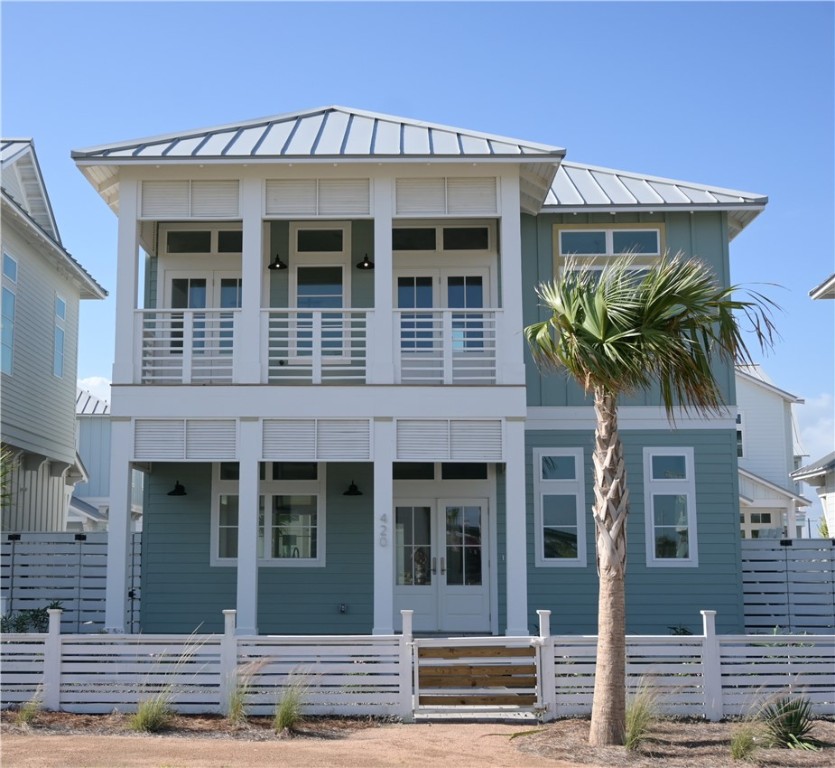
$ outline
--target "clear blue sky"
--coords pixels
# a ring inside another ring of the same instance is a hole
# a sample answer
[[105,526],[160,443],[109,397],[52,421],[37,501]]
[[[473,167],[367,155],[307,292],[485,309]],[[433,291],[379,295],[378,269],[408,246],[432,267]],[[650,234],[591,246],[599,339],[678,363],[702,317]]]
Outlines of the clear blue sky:
[[[69,151],[107,142],[232,122],[334,103],[567,147],[570,160],[767,194],[771,200],[765,212],[731,244],[732,279],[740,283],[769,282],[783,287],[766,289],[785,309],[778,319],[782,340],[763,366],[779,386],[807,399],[799,414],[809,452],[820,455],[833,449],[833,350],[835,302],[811,302],[807,292],[834,271],[834,114],[833,3],[681,2],[628,3],[204,3],[26,3],[2,2],[2,134],[7,137],[33,137],[65,245],[112,294],[115,288],[116,219],[71,162]],[[110,376],[113,347],[113,300],[85,303],[82,313],[79,377]]]

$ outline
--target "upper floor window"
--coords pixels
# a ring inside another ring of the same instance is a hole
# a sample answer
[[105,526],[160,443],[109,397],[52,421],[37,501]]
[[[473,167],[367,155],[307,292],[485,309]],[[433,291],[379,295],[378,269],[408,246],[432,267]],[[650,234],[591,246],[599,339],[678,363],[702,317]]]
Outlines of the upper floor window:
[[392,251],[488,251],[492,248],[493,227],[484,223],[462,223],[453,225],[433,225],[395,226],[392,231]]
[[53,372],[56,377],[62,378],[64,373],[66,302],[61,296],[56,295],[54,305],[54,343]]
[[11,374],[13,367],[13,359],[16,307],[16,287],[18,275],[18,263],[12,256],[4,252],[2,256],[2,297],[0,305],[0,314],[2,314],[2,343],[0,347],[0,370],[6,374]]
[[242,231],[239,225],[225,223],[221,225],[189,224],[163,225],[161,229],[161,249],[164,254],[202,255],[221,254],[233,254],[240,255],[242,251]]
[[644,448],[644,482],[647,566],[698,566],[694,462],[693,448],[656,448]]
[[[323,465],[307,462],[260,463],[259,483],[257,556],[260,563],[265,565],[298,567],[305,566],[323,566],[325,562],[325,482]],[[211,550],[211,565],[233,565],[237,562],[239,526],[239,465],[235,463],[220,463],[213,466],[213,484]]]
[[551,449],[534,449],[533,454],[534,507],[535,521],[536,555],[535,562],[537,566],[586,566],[585,493],[583,452],[582,448],[555,448]]
[[602,268],[612,257],[624,254],[632,254],[637,266],[645,266],[650,264],[663,253],[663,231],[661,227],[642,225],[614,227],[601,227],[566,225],[556,225],[555,232],[557,257],[560,265],[568,258],[572,258],[579,263],[594,268]]
[[736,416],[736,436],[737,458],[743,458],[745,453],[744,448],[744,421],[742,412],[738,412]]

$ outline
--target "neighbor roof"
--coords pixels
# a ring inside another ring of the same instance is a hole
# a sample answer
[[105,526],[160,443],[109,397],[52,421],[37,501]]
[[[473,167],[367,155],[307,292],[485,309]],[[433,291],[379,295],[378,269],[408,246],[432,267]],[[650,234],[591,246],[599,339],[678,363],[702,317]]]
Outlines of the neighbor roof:
[[798,469],[791,473],[792,480],[801,481],[807,481],[812,478],[818,476],[823,475],[828,471],[835,468],[835,452],[832,452],[818,460]]
[[89,391],[77,387],[76,410],[76,415],[93,416],[110,415],[110,406],[108,402],[98,398]]
[[812,299],[835,299],[835,274],[832,274],[830,277],[809,292]]
[[0,164],[2,168],[2,187],[13,200],[55,241],[60,245],[61,241],[57,226],[34,149],[34,141],[28,137],[17,139],[0,139]]
[[763,370],[761,366],[757,364],[753,365],[740,365],[735,366],[736,375],[742,379],[753,383],[777,395],[789,403],[803,404],[806,400],[776,386]]

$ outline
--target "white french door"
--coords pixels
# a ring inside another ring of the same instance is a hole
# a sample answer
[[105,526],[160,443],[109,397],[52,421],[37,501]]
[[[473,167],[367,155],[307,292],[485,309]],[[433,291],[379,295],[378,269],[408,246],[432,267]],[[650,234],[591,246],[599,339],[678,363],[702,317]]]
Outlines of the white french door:
[[403,609],[414,610],[413,628],[419,632],[490,632],[490,618],[488,504],[486,499],[404,499],[395,501],[395,616]]

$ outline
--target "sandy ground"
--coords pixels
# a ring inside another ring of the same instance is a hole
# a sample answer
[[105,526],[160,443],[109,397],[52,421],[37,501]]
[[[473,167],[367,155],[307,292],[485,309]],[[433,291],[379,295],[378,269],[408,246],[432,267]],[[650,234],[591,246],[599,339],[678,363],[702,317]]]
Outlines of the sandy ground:
[[511,736],[525,729],[525,725],[487,724],[395,724],[355,731],[337,739],[294,739],[254,742],[225,738],[199,740],[179,737],[146,735],[118,736],[55,735],[5,732],[0,743],[0,756],[3,768],[233,768],[239,766],[250,768],[386,768],[391,767],[438,768],[445,767],[472,768],[573,768],[574,764],[520,752]]

